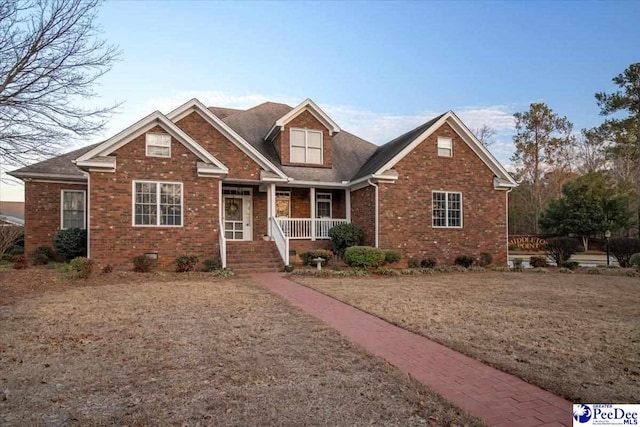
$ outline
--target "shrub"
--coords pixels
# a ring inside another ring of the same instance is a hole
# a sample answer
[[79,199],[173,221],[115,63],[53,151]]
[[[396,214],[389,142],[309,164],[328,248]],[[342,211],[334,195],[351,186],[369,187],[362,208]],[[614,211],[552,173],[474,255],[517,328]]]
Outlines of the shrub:
[[340,224],[330,229],[328,234],[331,240],[332,248],[333,252],[343,257],[345,253],[345,250],[349,247],[361,245],[364,237],[364,234],[361,228],[353,224],[349,223],[350,224]]
[[437,265],[437,261],[436,258],[432,257],[426,257],[420,261],[420,267],[423,268],[428,268],[432,269]]
[[175,259],[176,268],[176,272],[186,272],[193,271],[199,260],[197,256],[191,255],[183,255],[185,256],[180,256]]
[[415,269],[419,268],[421,263],[418,259],[412,257],[408,259],[407,264],[409,269]]
[[616,259],[621,267],[630,267],[630,262],[631,256],[636,253],[640,252],[640,239],[634,238],[615,238],[610,240],[610,250],[613,255]]
[[75,272],[78,278],[87,279],[90,277],[93,267],[93,260],[89,259],[85,257],[77,257],[70,261],[69,265],[71,270]]
[[16,245],[17,246],[14,246],[7,252],[11,255],[23,255],[24,253],[24,248],[25,247]]
[[15,255],[13,259],[13,268],[16,269],[25,269],[28,267],[28,263],[27,258],[23,255]]
[[109,264],[108,264],[104,266],[101,271],[104,274],[108,274],[112,272],[113,272],[113,266]]
[[236,274],[229,268],[223,268],[212,272],[214,277],[221,278],[226,278],[234,276]]
[[399,252],[391,250],[384,250],[385,260],[384,258],[384,263],[387,264],[392,264],[397,262],[401,260],[401,255]]
[[490,253],[486,252],[482,252],[479,256],[478,261],[479,266],[484,267],[488,266],[489,265],[493,262],[493,257]]
[[150,272],[153,266],[154,262],[153,260],[145,255],[141,255],[134,257],[132,261],[134,266],[133,271],[145,273]]
[[555,237],[547,240],[544,246],[544,249],[548,257],[554,260],[557,266],[561,266],[563,262],[569,260],[571,256],[577,252],[578,244],[575,240],[568,237]]
[[558,270],[560,274],[561,273],[568,274],[573,274],[573,270],[569,268],[568,268],[563,267]]
[[629,261],[630,265],[630,266],[635,267],[640,271],[640,253],[636,253],[631,256]]
[[219,270],[222,268],[221,260],[219,259],[207,259],[203,261],[203,265],[202,270],[204,272],[211,272]]
[[55,258],[55,253],[51,247],[45,246],[41,246],[36,248],[28,255],[32,265],[45,265],[54,260]]
[[460,255],[455,259],[454,264],[462,267],[467,268],[471,267],[474,263],[476,259],[472,256],[468,255]]
[[86,257],[87,237],[86,231],[78,228],[69,228],[71,229],[60,230],[54,237],[53,244],[57,254],[61,256],[65,261],[69,261],[77,257]]
[[518,269],[521,270],[523,267],[523,261],[525,261],[521,258],[514,258],[513,261],[513,265],[514,269]]
[[399,276],[400,272],[394,269],[387,268],[383,267],[378,267],[374,272],[374,274],[380,275],[395,276]]
[[540,268],[547,267],[548,265],[547,258],[543,256],[531,256],[530,259],[529,263],[531,267],[536,268]]
[[284,272],[290,273],[294,271],[294,267],[291,265],[285,265],[284,268]]
[[400,272],[401,275],[411,275],[420,274],[420,270],[413,268],[409,268],[405,269],[402,269]]
[[562,268],[572,270],[570,271],[576,270],[579,266],[579,262],[575,261],[565,261],[560,264],[560,265]]
[[587,269],[586,273],[590,275],[600,275],[601,273],[601,271],[597,268],[591,268]]
[[366,268],[369,267],[378,267],[383,264],[385,257],[384,252],[378,248],[366,246],[352,246],[347,248],[344,255],[345,261],[349,266]]
[[332,256],[331,252],[327,250],[323,249],[316,249],[306,252],[300,253],[299,255],[304,265],[310,266],[314,266],[318,265],[313,260],[317,258],[321,258],[325,261],[321,262],[324,266]]

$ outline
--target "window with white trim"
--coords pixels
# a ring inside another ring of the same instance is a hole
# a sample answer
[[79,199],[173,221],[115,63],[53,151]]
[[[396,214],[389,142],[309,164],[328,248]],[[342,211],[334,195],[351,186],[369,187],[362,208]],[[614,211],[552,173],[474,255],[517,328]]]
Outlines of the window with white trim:
[[85,229],[86,227],[85,223],[86,217],[85,209],[86,203],[86,192],[81,190],[62,190],[61,195],[61,229],[78,228]]
[[438,192],[434,191],[432,194],[432,226],[439,228],[462,228],[462,193],[458,192]]
[[437,142],[438,156],[447,157],[452,157],[453,147],[453,142],[452,138],[448,137],[442,137],[438,136]]
[[292,128],[290,131],[290,162],[293,163],[319,164],[323,164],[323,133],[320,131]]
[[146,139],[146,156],[152,157],[156,157],[171,158],[171,136],[167,134],[153,133],[147,133],[145,137]]
[[329,192],[316,192],[316,218],[332,218],[332,194]]
[[182,200],[182,183],[153,182],[143,181],[134,181],[134,225],[139,226],[182,226],[183,201]]

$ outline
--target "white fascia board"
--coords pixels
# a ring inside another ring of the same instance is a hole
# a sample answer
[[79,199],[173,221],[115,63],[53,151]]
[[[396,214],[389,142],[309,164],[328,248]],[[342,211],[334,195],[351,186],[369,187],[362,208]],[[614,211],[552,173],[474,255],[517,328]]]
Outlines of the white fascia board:
[[386,182],[395,182],[399,178],[396,172],[395,174],[371,174],[350,182],[346,185],[350,188],[362,183],[366,183],[371,180],[373,181]]
[[45,179],[65,181],[73,181],[82,182],[87,180],[86,176],[71,175],[59,174],[39,173],[35,172],[9,172],[6,174],[22,179]]
[[77,166],[91,168],[115,170],[116,166],[116,157],[111,157],[106,159],[95,159],[83,161],[77,161],[75,162]]
[[348,184],[340,182],[333,182],[311,181],[304,181],[292,180],[286,184],[290,187],[301,187],[305,188],[310,187],[318,188],[322,187],[323,188],[341,188],[343,189],[348,187]]
[[493,182],[494,188],[495,189],[503,189],[505,190],[514,188],[518,186],[518,184],[514,182],[510,182],[502,180],[498,178],[494,178]]
[[213,113],[201,102],[198,99],[194,98],[167,114],[167,118],[175,123],[185,117],[193,111],[197,112],[210,124],[221,133],[242,151],[263,168],[270,170],[283,178],[287,178],[285,174],[235,131]]
[[341,131],[340,127],[316,104],[311,99],[307,99],[301,103],[279,119],[275,123],[273,127],[269,131],[265,137],[265,139],[269,140],[277,128],[282,129],[285,125],[296,117],[305,110],[309,111],[314,117],[330,130],[332,135]]

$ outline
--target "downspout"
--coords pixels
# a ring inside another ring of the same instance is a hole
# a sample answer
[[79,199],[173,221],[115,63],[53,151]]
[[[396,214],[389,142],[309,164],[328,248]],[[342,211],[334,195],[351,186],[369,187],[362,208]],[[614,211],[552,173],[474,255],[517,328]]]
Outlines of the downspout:
[[377,248],[379,245],[379,240],[378,233],[379,223],[378,219],[379,213],[379,209],[378,205],[379,199],[379,189],[378,185],[372,182],[370,178],[367,181],[369,185],[373,186],[375,190],[375,211],[374,215],[375,233],[375,247]]
[[512,188],[511,188],[506,191],[506,196],[505,194],[506,200],[506,242],[507,252],[506,250],[507,258],[506,256],[507,268],[509,265],[509,215],[508,217],[509,211],[509,193],[514,189]]

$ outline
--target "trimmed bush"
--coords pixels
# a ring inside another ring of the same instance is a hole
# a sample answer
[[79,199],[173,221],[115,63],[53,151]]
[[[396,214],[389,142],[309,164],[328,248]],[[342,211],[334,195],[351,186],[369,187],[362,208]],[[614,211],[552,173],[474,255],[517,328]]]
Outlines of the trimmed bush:
[[349,266],[365,268],[372,267],[379,267],[384,263],[385,255],[383,251],[375,247],[363,246],[352,246],[346,249],[344,256],[345,261]]
[[630,266],[635,267],[640,271],[640,253],[634,253],[630,258],[630,262],[629,260]]
[[423,268],[427,268],[432,269],[437,266],[437,261],[435,257],[425,257],[427,258],[423,258],[420,262],[420,267]]
[[468,255],[460,255],[455,259],[454,264],[457,265],[467,268],[471,267],[474,263],[476,259],[472,256]]
[[554,260],[557,266],[561,266],[563,262],[568,261],[572,255],[576,253],[578,248],[578,244],[575,240],[568,237],[555,237],[547,240],[544,246],[544,249],[548,257]]
[[151,271],[154,264],[154,261],[148,257],[144,255],[140,255],[133,258],[133,266],[134,264],[133,271],[136,272],[147,273]]
[[413,257],[412,257],[408,259],[407,264],[409,269],[415,269],[420,268],[420,266],[421,262],[417,259]]
[[52,261],[54,261],[55,257],[55,253],[51,247],[45,246],[41,246],[36,248],[28,255],[32,265],[45,265]]
[[316,267],[316,262],[312,260],[317,258],[321,258],[324,260],[321,265],[325,265],[332,256],[332,254],[330,251],[323,249],[317,249],[306,252],[300,253],[299,255],[304,265]]
[[61,230],[54,236],[53,245],[56,253],[62,257],[65,261],[69,261],[77,257],[85,257],[87,252],[87,235],[86,230],[75,228],[71,228],[69,229]]
[[488,266],[489,265],[493,262],[493,257],[490,253],[486,252],[482,252],[479,256],[478,261],[479,266],[484,267]]
[[92,272],[94,261],[85,257],[77,257],[70,261],[69,265],[71,270],[75,272],[75,273],[78,278],[87,279],[89,278]]
[[543,256],[531,256],[529,262],[530,266],[534,268],[543,268],[548,266],[547,258]]
[[630,267],[631,256],[636,253],[640,253],[640,239],[636,238],[614,238],[610,240],[610,250],[613,255],[616,259],[621,267]]
[[183,255],[185,256],[180,256],[175,259],[176,268],[176,272],[186,272],[193,271],[199,260],[197,256],[191,255]]
[[523,266],[523,261],[525,261],[521,258],[514,258],[513,261],[513,268],[515,269],[522,270]]
[[332,248],[333,252],[341,256],[344,256],[345,250],[349,247],[361,245],[364,237],[363,229],[351,223],[347,224],[340,224],[330,229],[328,233],[331,240]]
[[202,271],[205,272],[211,272],[219,270],[223,269],[222,268],[222,264],[220,259],[206,259],[205,261],[204,259]]
[[402,256],[399,252],[392,250],[384,250],[385,257],[384,262],[386,264],[392,264],[397,262],[400,261]]
[[565,269],[568,269],[572,271],[575,270],[579,267],[579,262],[575,261],[563,261],[560,266]]

